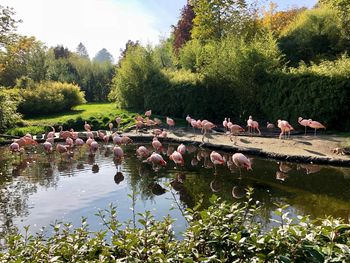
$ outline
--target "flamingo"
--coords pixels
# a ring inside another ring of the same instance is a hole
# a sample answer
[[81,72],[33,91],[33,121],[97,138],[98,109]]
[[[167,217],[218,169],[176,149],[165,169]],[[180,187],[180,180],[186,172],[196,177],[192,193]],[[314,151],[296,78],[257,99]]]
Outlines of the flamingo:
[[288,131],[289,136],[287,137],[290,137],[290,131],[295,129],[290,125],[288,121],[282,120],[278,120],[278,126],[281,130],[281,132],[279,136],[279,139],[281,139],[283,134],[286,134]]
[[86,131],[91,131],[91,125],[88,124],[87,121],[85,121],[84,128]]
[[12,153],[19,152],[20,152],[20,146],[17,142],[13,142],[9,147],[9,148]]
[[76,140],[78,137],[78,132],[75,132],[73,128],[70,129],[71,137],[72,139]]
[[113,140],[113,144],[116,144],[121,145],[122,143],[122,139],[118,134],[114,134],[112,138]]
[[138,132],[143,126],[143,121],[137,120],[136,125],[136,133],[138,133]]
[[195,128],[199,127],[197,125],[197,121],[193,119],[192,118],[190,125],[191,123],[191,126],[193,127],[193,131],[195,134]]
[[215,175],[217,174],[216,169],[216,165],[223,165],[225,162],[223,158],[220,154],[215,151],[212,151],[210,155],[210,159],[213,164],[214,164],[215,174]]
[[192,121],[192,118],[188,115],[187,114],[186,121],[188,124],[188,126],[190,126]]
[[174,127],[175,125],[175,124],[174,120],[168,117],[166,117],[166,123],[168,124],[169,128],[170,131],[170,127]]
[[314,136],[316,136],[316,133],[317,129],[326,129],[326,127],[324,125],[317,121],[312,121],[310,118],[308,126],[311,128],[315,129]]
[[108,125],[111,133],[112,133],[113,125],[113,123],[109,123]]
[[92,138],[88,138],[86,142],[86,146],[87,144],[90,148],[91,143],[95,140]]
[[107,146],[108,143],[110,138],[110,135],[104,135],[103,138],[103,140]]
[[60,131],[59,132],[59,138],[61,138],[65,140],[66,139],[69,137],[71,137],[71,132],[69,131],[63,131],[63,127],[61,126],[59,126]]
[[47,138],[54,138],[55,136],[55,128],[52,126],[50,126],[52,130],[53,131],[51,131],[47,134]]
[[[205,122],[202,129],[204,130],[203,136],[202,138],[202,142],[204,142],[204,138],[206,134],[207,133],[213,128],[217,126],[212,123],[208,121],[206,122]],[[208,143],[209,141],[209,136],[208,138]]]
[[98,142],[94,141],[92,141],[89,148],[90,152],[91,155],[95,155],[95,154],[97,151],[99,147],[99,146]]
[[153,152],[150,157],[147,158],[147,162],[150,163],[152,163],[152,167],[155,168],[156,165],[165,166],[166,166],[167,163],[166,162],[161,155],[154,152]]
[[232,155],[232,160],[235,165],[239,168],[240,174],[240,178],[241,176],[241,167],[244,168],[246,168],[248,170],[252,170],[251,163],[249,159],[244,155],[241,153],[236,153]]
[[248,133],[251,133],[252,132],[252,128],[253,120],[252,116],[249,116],[249,119],[247,121]]
[[159,137],[161,137],[166,138],[167,136],[167,132],[163,130]]
[[229,117],[227,123],[227,128],[230,129],[233,124],[230,119]]
[[182,166],[184,165],[184,161],[181,153],[177,151],[174,151],[169,157],[170,160],[174,161],[175,165],[180,164]]
[[149,110],[145,112],[145,116],[149,118],[151,116],[152,112],[153,111]]
[[158,137],[154,137],[152,143],[153,148],[157,151],[162,151],[162,146],[161,142],[156,138]]
[[124,155],[123,149],[118,146],[114,146],[113,151],[114,156],[118,161],[119,159],[119,161],[123,159]]
[[16,139],[15,142],[19,144],[20,147],[24,147],[29,145],[33,145],[34,146],[38,144],[35,140],[28,137],[24,137],[26,136],[19,138],[21,139]]
[[68,152],[68,150],[66,146],[61,144],[57,144],[56,147],[56,151],[61,155],[61,159],[63,154]]
[[75,141],[75,145],[79,147],[79,146],[83,146],[84,145],[84,141],[80,138],[77,138]]
[[275,125],[271,123],[267,122],[267,129],[271,129],[271,130],[275,128]]
[[186,150],[186,146],[184,144],[180,144],[177,148],[177,150],[181,155],[185,154]]
[[120,117],[116,117],[115,122],[116,120],[117,126],[117,131],[119,128],[119,126],[121,122],[121,118]]
[[309,125],[309,121],[311,120],[302,119],[304,118],[300,117],[298,119],[298,123],[303,126],[305,127],[305,136],[306,134],[307,128]]
[[230,141],[232,141],[232,136],[233,134],[235,138],[234,141],[235,146],[237,143],[237,136],[239,133],[240,132],[244,132],[244,129],[240,126],[236,124],[232,124],[230,128]]
[[224,129],[227,130],[228,129],[227,125],[228,121],[227,123],[227,118],[225,118],[222,124],[223,124]]
[[122,136],[121,139],[121,143],[124,144],[128,144],[133,142],[133,140],[127,136]]
[[140,146],[136,151],[137,156],[142,157],[140,158],[145,158],[149,157],[150,153],[146,147],[144,146]]
[[46,141],[43,143],[44,151],[49,154],[50,153],[53,151],[53,147],[51,143],[48,141]]
[[68,146],[69,148],[73,148],[72,147],[74,144],[74,142],[72,138],[68,137],[67,139],[66,137],[66,146]]

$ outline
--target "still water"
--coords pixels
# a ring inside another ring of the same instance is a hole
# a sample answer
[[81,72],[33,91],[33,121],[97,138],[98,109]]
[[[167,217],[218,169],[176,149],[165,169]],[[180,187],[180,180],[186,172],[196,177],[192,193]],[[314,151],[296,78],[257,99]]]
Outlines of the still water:
[[[149,164],[136,158],[135,150],[139,145],[123,146],[125,158],[121,166],[117,166],[113,161],[113,145],[101,145],[95,157],[91,157],[86,149],[76,150],[73,157],[61,156],[57,154],[47,155],[42,152],[40,147],[29,151],[21,157],[12,155],[5,146],[0,149],[0,238],[13,226],[21,228],[31,224],[31,232],[35,233],[42,227],[51,225],[57,220],[72,223],[79,227],[81,216],[87,217],[91,230],[101,229],[101,222],[95,214],[101,209],[106,209],[111,202],[117,206],[118,216],[121,221],[132,220],[134,214],[150,210],[159,219],[169,214],[176,219],[174,229],[177,234],[186,229],[186,222],[182,215],[184,208],[193,206],[202,198],[204,207],[209,204],[209,197],[214,193],[221,198],[230,202],[244,200],[247,186],[254,187],[253,197],[262,203],[262,220],[267,226],[272,211],[276,208],[274,203],[289,204],[291,215],[300,214],[321,217],[328,215],[342,218],[348,222],[350,214],[350,168],[287,163],[252,157],[253,171],[242,171],[242,178],[234,166],[218,166],[216,175],[209,157],[211,151],[188,145],[185,156],[185,166],[177,168],[167,156],[179,145],[168,145],[165,149],[163,155],[168,165],[155,172]],[[150,142],[144,146],[151,148]],[[232,154],[224,154],[228,159]]]

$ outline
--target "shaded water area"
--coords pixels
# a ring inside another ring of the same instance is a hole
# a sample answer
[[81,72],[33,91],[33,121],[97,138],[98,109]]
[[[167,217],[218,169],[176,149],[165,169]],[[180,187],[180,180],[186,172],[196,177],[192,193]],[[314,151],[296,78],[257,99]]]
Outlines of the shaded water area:
[[[31,232],[36,232],[43,226],[48,226],[58,219],[79,226],[81,217],[87,217],[92,230],[101,229],[101,220],[94,215],[100,209],[108,208],[109,202],[117,206],[118,218],[122,221],[132,220],[135,213],[151,210],[155,217],[159,219],[169,214],[175,219],[174,229],[177,234],[186,229],[186,222],[181,212],[187,207],[192,207],[202,199],[204,207],[209,205],[209,198],[213,193],[229,202],[244,200],[247,186],[254,187],[253,198],[262,203],[261,218],[266,227],[269,223],[272,211],[276,208],[274,203],[289,204],[291,215],[301,214],[319,218],[328,215],[342,218],[348,222],[350,213],[350,168],[323,166],[309,164],[284,163],[252,157],[253,171],[242,171],[242,176],[237,168],[231,165],[218,166],[216,175],[209,157],[210,151],[187,144],[184,167],[177,167],[167,157],[178,145],[166,146],[163,155],[168,165],[156,171],[148,164],[137,158],[135,152],[138,145],[123,146],[125,157],[121,167],[113,162],[113,145],[101,145],[95,157],[91,156],[85,147],[81,150],[74,149],[74,156],[70,157],[53,154],[48,156],[41,151],[41,147],[27,151],[22,157],[11,154],[6,147],[0,148],[0,238],[14,226],[21,228],[31,224]],[[222,153],[227,160],[233,154]],[[151,148],[150,142],[144,146]]]

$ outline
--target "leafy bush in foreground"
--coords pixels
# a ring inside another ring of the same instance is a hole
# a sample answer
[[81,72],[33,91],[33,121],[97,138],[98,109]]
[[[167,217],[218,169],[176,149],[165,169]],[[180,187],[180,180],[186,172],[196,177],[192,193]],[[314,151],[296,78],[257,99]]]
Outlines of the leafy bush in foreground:
[[20,120],[21,116],[21,115],[16,112],[19,101],[16,97],[10,90],[6,90],[5,88],[0,87],[0,132],[2,132],[14,126],[16,122]]
[[82,219],[82,226],[73,230],[71,225],[58,223],[53,226],[53,233],[50,238],[43,234],[29,235],[28,231],[23,235],[16,233],[7,236],[0,258],[1,262],[171,262],[350,262],[350,225],[334,219],[325,219],[311,220],[307,217],[298,217],[297,221],[290,219],[281,206],[274,212],[279,220],[273,220],[280,225],[268,231],[264,231],[258,221],[258,208],[252,201],[248,193],[248,202],[229,204],[221,201],[215,197],[211,198],[212,206],[205,210],[189,209],[186,215],[189,226],[185,232],[183,240],[176,240],[171,227],[172,220],[169,216],[160,221],[156,221],[150,213],[140,214],[139,227],[135,227],[135,222],[130,222],[124,225],[118,221],[115,207],[111,206],[110,210],[100,211],[99,215],[106,229],[95,233],[89,231],[86,219]]

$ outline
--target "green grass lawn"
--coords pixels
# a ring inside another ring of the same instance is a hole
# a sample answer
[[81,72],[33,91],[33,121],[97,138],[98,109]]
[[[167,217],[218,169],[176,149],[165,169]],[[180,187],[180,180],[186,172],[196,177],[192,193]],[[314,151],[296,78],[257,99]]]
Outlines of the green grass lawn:
[[24,123],[24,127],[19,127],[12,129],[7,132],[8,134],[22,136],[27,133],[36,134],[40,134],[52,129],[49,127],[54,125],[57,129],[61,124],[66,129],[73,128],[78,131],[83,130],[83,126],[85,121],[92,125],[93,130],[102,129],[108,129],[108,125],[111,121],[116,126],[115,119],[118,116],[122,118],[121,124],[121,128],[124,128],[134,124],[134,117],[139,113],[130,111],[117,109],[114,103],[89,103],[81,105],[75,107],[70,111],[54,114],[47,115],[27,116],[23,117]]
[[43,126],[41,125],[47,126],[56,125],[59,123],[63,123],[71,119],[76,119],[80,117],[81,119],[86,120],[92,117],[98,118],[102,118],[106,116],[114,117],[115,118],[120,115],[125,115],[136,114],[125,110],[121,110],[116,108],[115,104],[111,103],[89,103],[81,105],[75,107],[70,111],[54,114],[48,115],[32,116],[28,116],[23,118],[25,122],[29,125],[33,125],[34,126],[38,125]]

